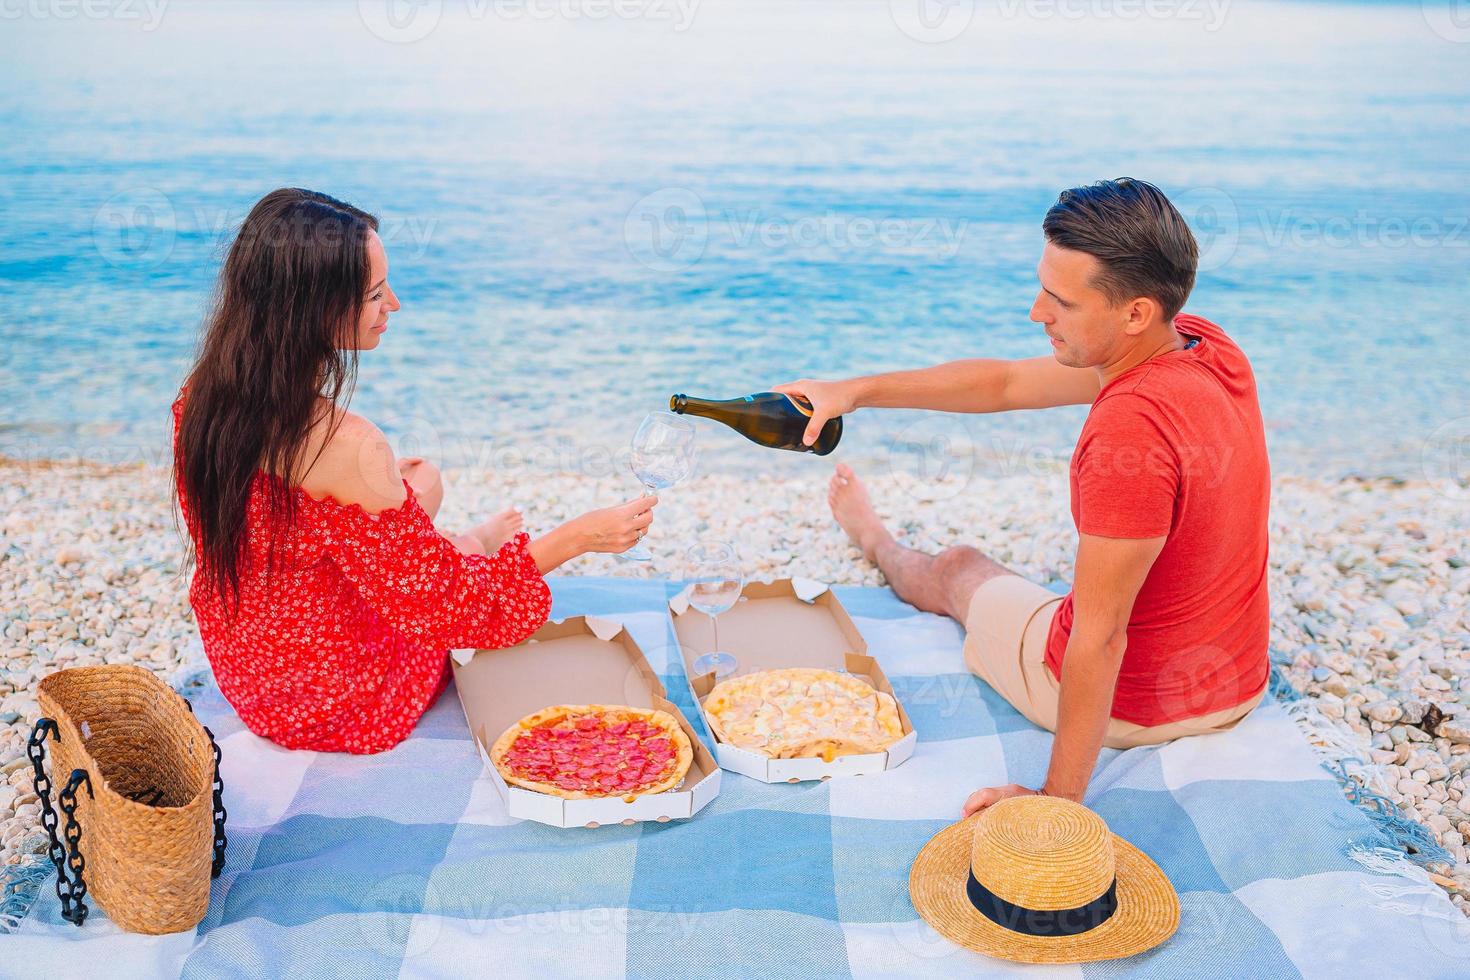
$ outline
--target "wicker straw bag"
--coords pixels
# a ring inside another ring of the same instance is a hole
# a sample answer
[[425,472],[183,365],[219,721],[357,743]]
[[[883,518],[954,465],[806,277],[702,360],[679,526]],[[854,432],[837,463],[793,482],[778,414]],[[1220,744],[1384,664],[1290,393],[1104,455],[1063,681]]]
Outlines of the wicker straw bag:
[[[191,929],[202,920],[208,905],[211,879],[222,870],[226,843],[218,764],[220,756],[212,735],[194,716],[189,702],[143,668],[116,664],[65,669],[46,676],[39,685],[40,717],[31,734],[29,749],[43,821],[50,837],[50,856],[57,869],[57,892],[65,919],[81,926],[88,912],[85,899],[90,891],[113,922],[125,930],[151,935]],[[42,766],[49,736],[58,806],[66,819],[58,839],[58,817],[50,797],[51,783]]]

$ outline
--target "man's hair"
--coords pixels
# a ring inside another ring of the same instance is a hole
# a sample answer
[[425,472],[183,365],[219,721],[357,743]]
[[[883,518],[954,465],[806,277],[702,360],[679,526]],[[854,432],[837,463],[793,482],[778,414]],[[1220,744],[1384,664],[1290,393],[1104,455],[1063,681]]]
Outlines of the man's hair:
[[1198,254],[1197,242],[1181,215],[1157,187],[1147,182],[1124,177],[1063,191],[1043,220],[1045,239],[1059,247],[1083,252],[1095,257],[1102,266],[1093,283],[1115,305],[1145,295],[1160,302],[1166,320],[1172,319],[1183,307],[1194,285]]

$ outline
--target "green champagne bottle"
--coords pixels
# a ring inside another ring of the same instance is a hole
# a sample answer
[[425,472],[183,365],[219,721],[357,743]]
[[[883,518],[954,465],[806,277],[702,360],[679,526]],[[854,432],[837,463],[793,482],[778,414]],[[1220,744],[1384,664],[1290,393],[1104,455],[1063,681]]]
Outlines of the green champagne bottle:
[[775,392],[763,392],[729,400],[709,400],[675,393],[670,400],[670,410],[675,413],[702,416],[725,424],[759,445],[772,448],[826,455],[834,450],[841,438],[843,423],[840,415],[826,422],[814,444],[809,446],[803,444],[803,436],[812,414],[810,403],[803,398]]

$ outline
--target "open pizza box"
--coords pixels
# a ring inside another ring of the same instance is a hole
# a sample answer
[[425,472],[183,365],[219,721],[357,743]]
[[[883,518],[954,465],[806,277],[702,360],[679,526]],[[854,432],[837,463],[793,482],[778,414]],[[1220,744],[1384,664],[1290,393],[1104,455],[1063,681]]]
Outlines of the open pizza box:
[[[458,695],[484,764],[486,774],[504,798],[510,815],[559,827],[585,827],[690,818],[719,793],[720,769],[678,707],[666,698],[667,693],[634,640],[619,622],[582,616],[545,624],[525,642],[502,650],[453,650],[452,665]],[[507,784],[490,759],[490,749],[503,731],[534,711],[558,704],[604,704],[659,709],[675,717],[691,743],[694,758],[682,783],[672,791],[632,798],[565,799]]]
[[[844,671],[867,682],[877,690],[893,695],[893,687],[876,660],[867,654],[867,645],[843,606],[824,582],[798,578],[747,584],[734,608],[718,616],[719,647],[737,658],[736,676],[763,670],[791,667],[808,667]],[[918,739],[905,709],[895,696],[904,735],[882,752],[839,756],[829,762],[819,758],[776,759],[723,742],[712,734],[720,767],[768,782],[796,782],[877,773],[901,764],[913,754]],[[717,683],[712,672],[694,677],[694,660],[713,649],[714,634],[709,616],[688,606],[687,589],[670,600],[670,612],[695,702],[704,713],[704,701]],[[714,729],[706,715],[705,726],[713,734]]]

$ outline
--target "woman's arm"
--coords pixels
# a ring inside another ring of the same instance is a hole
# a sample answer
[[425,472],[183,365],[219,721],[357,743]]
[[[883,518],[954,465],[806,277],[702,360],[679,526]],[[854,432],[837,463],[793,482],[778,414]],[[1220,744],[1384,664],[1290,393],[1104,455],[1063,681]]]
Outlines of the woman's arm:
[[[442,500],[442,479],[436,467],[416,456],[396,461],[385,436],[368,420],[349,414],[302,483],[314,497],[330,496],[343,503],[356,504],[371,515],[400,507],[406,499],[405,479],[419,498],[419,485],[401,471],[407,467],[426,489],[438,489],[438,500]],[[576,557],[589,552],[620,553],[633,546],[650,525],[658,497],[638,497],[619,505],[583,514],[530,543],[528,550],[543,575]],[[475,533],[442,533],[462,555],[487,555],[484,545]]]
[[528,551],[543,575],[575,557],[592,552],[619,554],[629,549],[640,539],[652,522],[652,510],[659,498],[652,496],[641,496],[616,506],[587,513],[571,520],[545,535],[530,542]]
[[422,457],[412,456],[397,459],[396,464],[400,477],[408,481],[420,503],[431,519],[436,519],[444,498],[445,491],[440,471],[435,465]]

